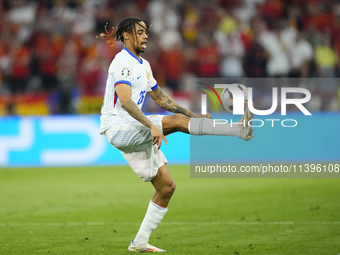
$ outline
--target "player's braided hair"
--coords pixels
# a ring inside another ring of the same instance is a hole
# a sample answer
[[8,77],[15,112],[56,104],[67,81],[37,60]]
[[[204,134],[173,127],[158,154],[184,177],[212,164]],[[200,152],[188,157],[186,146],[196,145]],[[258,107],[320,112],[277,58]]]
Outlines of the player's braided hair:
[[116,42],[120,41],[124,42],[123,32],[124,33],[125,32],[132,33],[135,39],[135,44],[137,40],[136,35],[135,24],[137,23],[145,29],[148,29],[139,22],[142,22],[143,20],[137,17],[127,17],[127,18],[122,19],[117,28],[113,27],[112,26],[112,31],[111,33],[107,31],[107,23],[105,26],[105,32],[107,33],[101,33],[98,37],[107,41],[107,43],[112,43],[111,47],[112,46],[114,46]]

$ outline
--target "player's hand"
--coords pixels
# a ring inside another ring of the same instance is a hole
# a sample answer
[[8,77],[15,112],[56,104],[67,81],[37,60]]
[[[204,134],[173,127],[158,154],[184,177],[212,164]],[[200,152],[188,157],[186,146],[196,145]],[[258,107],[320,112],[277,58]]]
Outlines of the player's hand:
[[[212,116],[208,111],[206,115],[205,116],[205,117],[211,119],[212,117]],[[204,115],[203,114],[203,116],[204,116]]]
[[190,117],[197,118],[207,118],[211,119],[212,117],[212,116],[208,111],[206,115],[203,115],[199,113],[192,113],[192,116]]
[[153,145],[157,144],[158,145],[158,149],[160,149],[162,142],[163,139],[167,145],[168,144],[167,140],[164,135],[156,126],[153,126],[150,128],[151,132]]

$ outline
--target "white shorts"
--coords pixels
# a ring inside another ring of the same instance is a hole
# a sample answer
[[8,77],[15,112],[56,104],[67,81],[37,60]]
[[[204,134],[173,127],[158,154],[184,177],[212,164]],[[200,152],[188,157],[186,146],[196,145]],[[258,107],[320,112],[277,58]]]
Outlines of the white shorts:
[[[114,118],[114,123],[109,129],[105,131],[105,136],[112,146],[120,150],[123,156],[133,170],[144,182],[151,181],[157,174],[159,168],[168,162],[161,150],[158,150],[158,145],[152,145],[151,130],[129,115],[123,116],[116,115]],[[162,132],[162,119],[165,115],[153,115],[147,116]]]

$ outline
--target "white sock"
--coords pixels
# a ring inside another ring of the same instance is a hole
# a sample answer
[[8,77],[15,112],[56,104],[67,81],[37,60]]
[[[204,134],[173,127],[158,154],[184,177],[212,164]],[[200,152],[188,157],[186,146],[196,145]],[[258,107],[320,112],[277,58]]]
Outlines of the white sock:
[[224,121],[216,119],[200,118],[191,118],[189,122],[189,133],[192,135],[224,135],[240,137],[241,135],[240,130],[240,126],[244,125],[245,124],[241,122],[237,122],[227,123]]
[[153,230],[156,229],[157,225],[160,223],[164,216],[167,211],[167,208],[164,208],[157,205],[150,201],[147,211],[140,228],[133,242],[135,246],[139,246],[144,244],[148,242],[150,236]]

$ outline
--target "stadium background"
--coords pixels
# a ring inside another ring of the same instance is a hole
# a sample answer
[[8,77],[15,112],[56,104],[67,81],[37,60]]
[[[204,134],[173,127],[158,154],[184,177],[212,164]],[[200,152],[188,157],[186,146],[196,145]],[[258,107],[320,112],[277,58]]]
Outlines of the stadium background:
[[[150,63],[159,85],[178,102],[186,107],[190,107],[190,82],[194,77],[251,78],[280,78],[281,86],[292,86],[291,78],[301,78],[293,86],[305,86],[312,92],[312,98],[305,107],[312,112],[339,112],[339,86],[336,78],[340,76],[339,66],[340,42],[340,4],[336,1],[311,0],[307,1],[248,0],[190,1],[77,1],[73,0],[55,1],[0,1],[0,111],[1,116],[0,137],[0,166],[117,164],[126,164],[119,152],[110,147],[102,136],[95,136],[105,85],[108,66],[116,53],[123,47],[120,42],[112,47],[96,36],[103,32],[106,24],[109,30],[125,16],[139,16],[152,25],[147,50],[143,55]],[[172,145],[181,142],[182,147],[162,146],[171,163],[189,163],[189,137],[176,133],[170,139]],[[271,84],[260,83],[253,86],[255,103],[258,109],[268,109],[271,105],[271,89]],[[332,147],[339,139],[330,132],[321,132],[319,140],[333,140],[332,145],[320,144],[319,159],[330,160],[326,148]],[[164,113],[148,98],[144,106],[145,111],[153,113]],[[256,161],[272,159],[271,150],[267,148],[269,153],[263,152],[264,158],[259,157]],[[303,140],[306,148],[312,147],[315,141],[307,137]],[[322,79],[312,84],[303,84],[306,77]],[[316,114],[312,123],[322,122],[323,114]],[[319,130],[315,124],[309,127],[311,132]],[[303,159],[315,159],[315,153],[308,156]],[[340,115],[334,114],[331,118],[335,122]],[[278,144],[291,141],[279,138]],[[236,153],[229,158],[238,158]],[[331,160],[339,159],[336,155]],[[337,126],[338,122],[330,123]]]
[[[143,183],[126,164],[120,153],[109,145],[103,136],[99,136],[99,115],[103,97],[108,66],[113,57],[122,47],[121,42],[112,47],[96,36],[103,32],[107,21],[109,29],[126,16],[138,16],[152,26],[146,52],[142,55],[149,61],[159,85],[179,103],[188,107],[190,103],[190,83],[194,77],[239,79],[243,77],[251,81],[261,78],[275,78],[276,84],[258,83],[252,84],[257,109],[268,109],[271,105],[271,86],[302,86],[311,91],[313,97],[305,106],[314,116],[303,116],[297,108],[290,108],[287,117],[297,119],[300,125],[293,129],[267,126],[255,129],[255,139],[249,142],[228,136],[220,148],[226,153],[223,159],[233,164],[246,163],[320,163],[333,166],[340,161],[339,67],[340,41],[340,1],[320,0],[216,0],[207,1],[173,0],[169,1],[69,0],[0,0],[0,254],[127,254],[128,243],[134,236],[144,216],[147,204],[154,191],[152,185]],[[169,162],[168,166],[177,186],[166,217],[151,236],[150,243],[179,255],[188,254],[243,254],[339,254],[340,223],[339,178],[190,178],[190,136],[183,134],[173,134],[167,137],[169,145],[162,144],[162,149]],[[199,137],[198,144],[204,148],[198,155],[216,161],[220,160],[207,145],[210,137]],[[147,99],[144,110],[153,113],[163,112]],[[279,106],[272,118],[282,118]],[[212,103],[209,110],[213,112],[217,110]],[[310,172],[302,177],[314,177]]]

